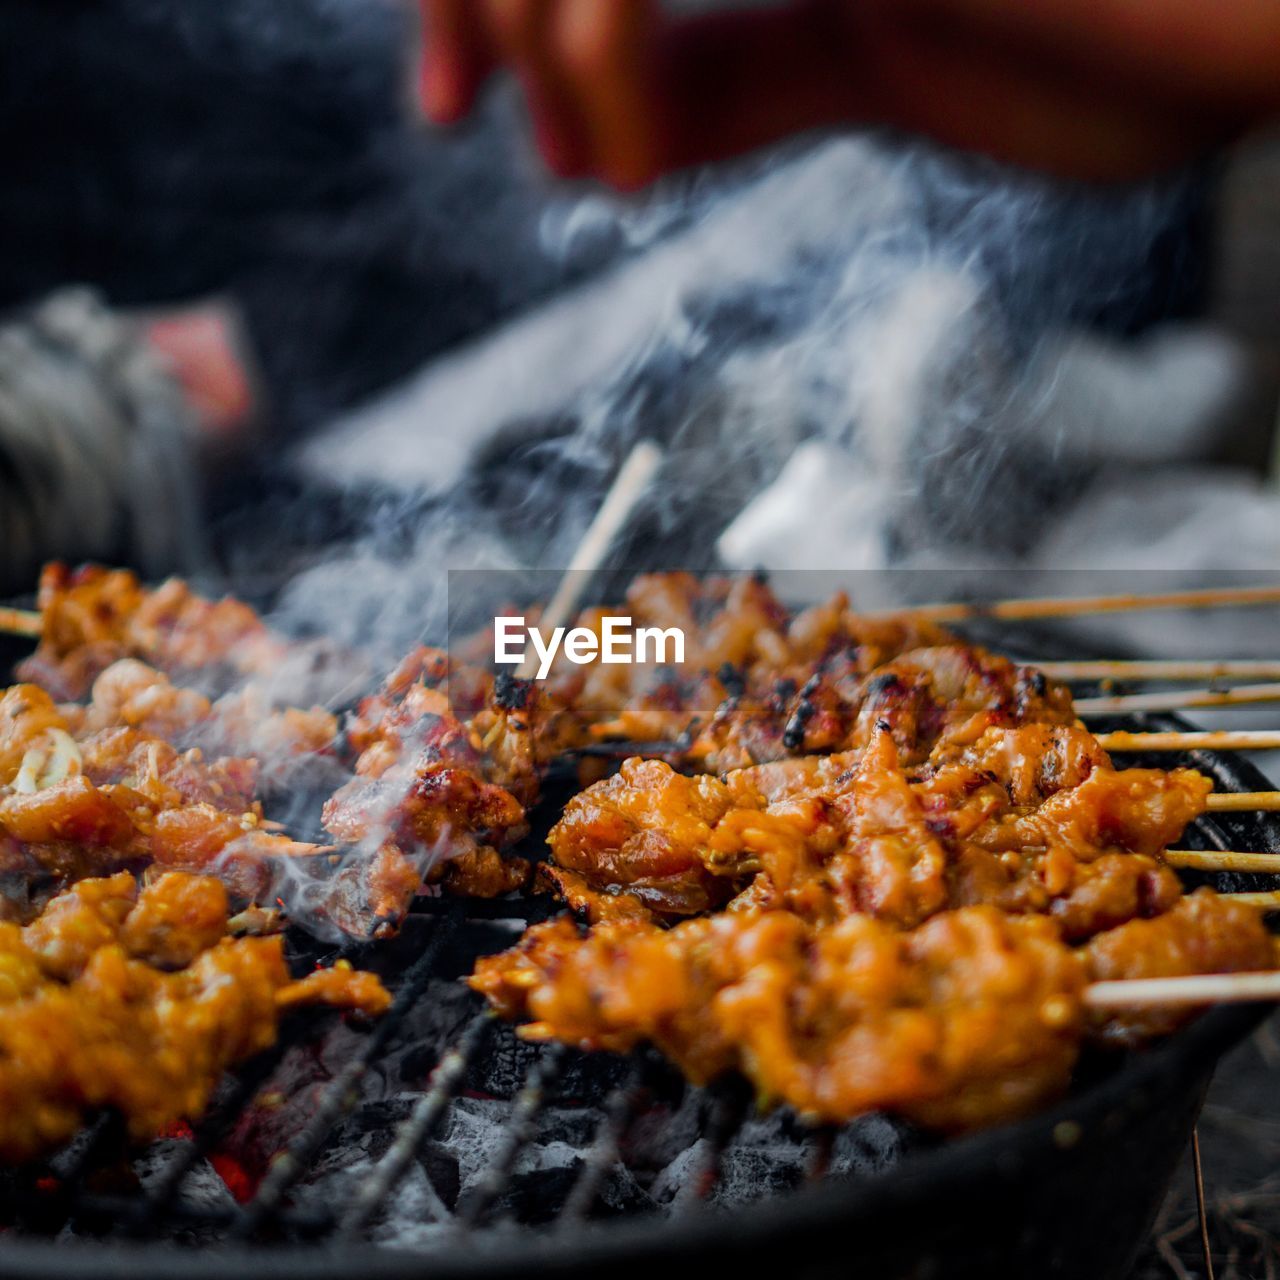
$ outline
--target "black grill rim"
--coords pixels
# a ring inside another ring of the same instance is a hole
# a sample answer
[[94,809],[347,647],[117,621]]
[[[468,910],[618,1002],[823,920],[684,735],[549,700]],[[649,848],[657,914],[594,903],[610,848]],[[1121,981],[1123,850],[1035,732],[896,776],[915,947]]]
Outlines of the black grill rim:
[[[422,1251],[396,1250],[366,1243],[181,1248],[165,1243],[109,1243],[0,1240],[0,1272],[14,1280],[49,1276],[126,1278],[171,1276],[194,1280],[232,1275],[271,1277],[275,1280],[346,1280],[350,1277],[421,1277],[426,1262],[433,1277],[462,1280],[512,1274],[531,1268],[546,1274],[589,1274],[602,1267],[628,1272],[641,1262],[646,1266],[705,1257],[723,1264],[728,1249],[744,1255],[784,1238],[800,1241],[831,1231],[833,1225],[893,1213],[917,1202],[923,1215],[933,1195],[964,1198],[978,1171],[1053,1149],[1056,1128],[1067,1121],[1089,1134],[1115,1129],[1150,1107],[1150,1094],[1174,1080],[1187,1090],[1201,1088],[1217,1059],[1263,1020],[1268,1005],[1223,1007],[1212,1011],[1156,1047],[1133,1055],[1106,1077],[1026,1120],[950,1141],[937,1149],[913,1154],[893,1168],[866,1180],[823,1182],[730,1211],[698,1206],[677,1218],[632,1218],[603,1224],[582,1222],[571,1231],[530,1229],[478,1233]],[[1272,784],[1248,761],[1205,751],[1189,756],[1224,791],[1270,790]],[[1253,849],[1280,852],[1280,814],[1261,813],[1247,817]],[[1180,716],[1164,715],[1116,720],[1116,727],[1177,730],[1190,727]]]

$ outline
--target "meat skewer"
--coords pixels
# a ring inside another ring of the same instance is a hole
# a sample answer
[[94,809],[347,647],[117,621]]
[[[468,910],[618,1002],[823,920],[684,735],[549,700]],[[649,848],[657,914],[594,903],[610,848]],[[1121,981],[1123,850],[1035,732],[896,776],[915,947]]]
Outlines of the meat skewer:
[[[1210,589],[1148,594],[1124,594],[1112,596],[1014,599],[984,603],[947,602],[872,611],[863,615],[870,619],[897,619],[905,616],[943,623],[980,619],[1024,620],[1146,610],[1189,608],[1215,608],[1280,604],[1280,587]],[[14,634],[36,636],[41,633],[42,619],[39,612],[7,608],[0,612],[0,629]]]
[[211,878],[170,871],[140,890],[131,873],[84,881],[52,900],[38,918],[22,930],[9,923],[0,928],[0,959],[7,979],[0,993],[0,1094],[7,1102],[0,1115],[0,1161],[19,1163],[33,1158],[71,1138],[93,1112],[109,1106],[121,1112],[135,1141],[151,1139],[177,1120],[195,1120],[204,1110],[226,1070],[276,1043],[282,1017],[293,1008],[321,1004],[377,1016],[390,1006],[390,997],[375,974],[357,971],[344,961],[295,981],[287,968],[283,937],[228,938],[228,899],[222,883]]
[[[1162,856],[1162,861],[1172,867],[1210,872],[1225,871],[1280,874],[1280,853],[1177,850],[1169,849]],[[764,864],[757,859],[746,858],[735,863],[735,869],[743,873],[756,874],[764,869]],[[1234,896],[1238,901],[1241,895],[1228,893],[1223,896]]]

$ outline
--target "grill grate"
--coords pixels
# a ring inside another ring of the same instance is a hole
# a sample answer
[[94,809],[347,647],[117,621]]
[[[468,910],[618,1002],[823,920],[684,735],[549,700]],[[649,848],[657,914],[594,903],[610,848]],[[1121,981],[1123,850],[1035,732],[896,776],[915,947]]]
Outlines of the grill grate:
[[[341,1222],[338,1232],[340,1237],[349,1239],[357,1235],[381,1209],[404,1177],[425,1142],[431,1138],[444,1120],[449,1104],[461,1088],[469,1067],[481,1050],[493,1027],[493,1019],[485,1012],[475,1018],[460,1041],[445,1052],[432,1076],[428,1090],[417,1103],[407,1121],[400,1127],[391,1146],[372,1174],[362,1182],[351,1209]],[[437,1195],[433,1208],[437,1217],[444,1218],[449,1212]]]
[[[94,1177],[126,1151],[122,1129],[115,1116],[105,1115],[65,1154],[38,1175],[29,1171],[8,1197],[18,1228],[47,1236],[67,1227],[96,1235],[105,1224],[131,1240],[167,1239],[193,1229],[227,1242],[328,1238],[359,1241],[384,1210],[428,1142],[440,1131],[472,1068],[482,1056],[499,1025],[488,1011],[473,1013],[460,1034],[440,1056],[424,1090],[376,1163],[361,1177],[346,1212],[290,1200],[290,1192],[313,1169],[342,1121],[360,1105],[360,1081],[398,1037],[407,1015],[438,973],[440,958],[462,923],[463,904],[451,903],[430,921],[431,937],[418,959],[405,971],[391,1007],[324,1090],[306,1123],[274,1158],[251,1198],[244,1205],[208,1205],[183,1195],[188,1181],[271,1084],[290,1049],[304,1044],[329,1017],[298,1015],[274,1048],[237,1073],[211,1113],[175,1151],[154,1183],[135,1192],[98,1189]],[[511,1105],[500,1145],[480,1175],[451,1211],[433,1187],[427,1213],[458,1234],[497,1224],[511,1214],[503,1209],[519,1159],[535,1135],[575,1054],[552,1044],[536,1055]],[[628,1132],[662,1090],[652,1077],[663,1072],[647,1054],[637,1054],[627,1063],[626,1078],[605,1096],[600,1119],[554,1217],[561,1228],[593,1216],[604,1180],[617,1164]],[[672,1205],[680,1213],[705,1199],[714,1188],[724,1153],[740,1129],[751,1099],[744,1083],[732,1083],[705,1090],[699,1156]],[[810,1161],[814,1177],[822,1175],[823,1162]],[[59,1171],[52,1187],[47,1173]]]
[[[107,1115],[43,1170],[12,1174],[0,1181],[8,1220],[22,1232],[52,1236],[65,1228],[90,1234],[109,1232],[138,1240],[189,1240],[195,1243],[325,1240],[357,1242],[368,1238],[427,1147],[442,1133],[477,1066],[502,1049],[529,1057],[506,1111],[502,1135],[478,1176],[457,1196],[425,1179],[420,1213],[441,1230],[462,1238],[477,1230],[493,1230],[521,1214],[513,1206],[513,1185],[522,1158],[557,1101],[574,1102],[586,1057],[555,1045],[535,1053],[522,1048],[469,996],[454,1034],[442,1037],[421,1093],[394,1126],[387,1146],[360,1171],[349,1192],[337,1205],[294,1194],[337,1143],[339,1130],[365,1100],[361,1088],[389,1055],[404,1048],[412,1016],[435,982],[448,981],[475,957],[468,930],[483,930],[487,944],[505,945],[515,929],[548,909],[537,902],[479,903],[426,899],[414,919],[412,932],[427,939],[410,965],[400,965],[396,957],[413,945],[409,928],[399,942],[369,947],[366,954],[388,966],[395,992],[392,1008],[368,1032],[325,1084],[304,1123],[282,1144],[246,1203],[211,1202],[188,1195],[192,1180],[269,1090],[289,1055],[318,1042],[334,1020],[322,1014],[297,1015],[287,1023],[278,1046],[234,1076],[207,1118],[172,1153],[150,1184],[121,1187],[118,1174],[126,1147],[119,1121]],[[599,1091],[598,1117],[548,1215],[555,1230],[563,1232],[609,1208],[601,1194],[612,1171],[625,1164],[629,1139],[642,1119],[662,1112],[672,1093],[670,1070],[643,1052],[625,1061]],[[695,1094],[700,1113],[690,1158],[670,1208],[684,1214],[711,1197],[750,1112],[751,1097],[744,1082],[728,1081]],[[795,1133],[806,1182],[829,1176],[840,1131],[820,1129]],[[1197,824],[1198,843],[1205,847],[1238,847],[1256,823],[1247,816],[1219,815]],[[1219,887],[1238,887],[1258,877],[1216,877]],[[1212,757],[1192,761],[1216,773]]]
[[461,920],[461,903],[456,903],[437,926],[425,950],[409,970],[390,1007],[368,1039],[362,1051],[348,1062],[325,1094],[311,1121],[275,1160],[250,1203],[244,1208],[231,1233],[233,1239],[244,1239],[253,1236],[279,1208],[286,1193],[311,1166],[338,1122],[355,1108],[359,1100],[358,1085],[372,1063],[395,1035],[410,1008],[422,995],[435,969],[441,950]]

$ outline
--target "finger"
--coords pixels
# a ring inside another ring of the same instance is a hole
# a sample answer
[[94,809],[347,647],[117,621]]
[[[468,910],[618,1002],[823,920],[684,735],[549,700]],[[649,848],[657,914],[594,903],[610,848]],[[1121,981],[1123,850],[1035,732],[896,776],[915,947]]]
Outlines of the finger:
[[461,119],[470,111],[480,86],[494,66],[496,51],[478,0],[420,0],[423,23],[423,56],[419,87],[421,103],[426,114],[438,123],[449,124]]
[[663,121],[653,58],[661,18],[653,0],[613,0],[605,5],[596,0],[561,0],[556,7],[550,38],[563,92],[576,104],[575,117],[581,127],[577,142],[586,148],[585,163],[594,174],[623,189],[636,187],[653,178],[660,168]]
[[537,143],[551,169],[566,176],[581,171],[585,153],[581,144],[582,132],[576,104],[566,87],[563,71],[556,63],[550,35],[561,0],[477,0],[486,9],[487,20],[504,60],[520,81]]

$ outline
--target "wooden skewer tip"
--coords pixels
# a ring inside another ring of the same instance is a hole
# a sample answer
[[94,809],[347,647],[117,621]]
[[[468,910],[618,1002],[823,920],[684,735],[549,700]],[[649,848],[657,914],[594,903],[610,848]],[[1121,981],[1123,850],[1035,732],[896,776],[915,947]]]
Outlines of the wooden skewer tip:
[[1113,1009],[1269,1001],[1280,1000],[1280,972],[1231,973],[1230,974],[1106,981],[1093,983],[1085,989],[1084,1003],[1092,1009]]
[[1280,682],[1274,682],[1221,689],[1205,688],[1201,689],[1168,691],[1077,699],[1074,703],[1075,711],[1082,717],[1120,715],[1146,711],[1163,711],[1202,707],[1220,707],[1280,701]]
[[1194,870],[1280,873],[1280,853],[1233,851],[1202,851],[1169,849],[1164,852],[1163,859],[1170,866]]
[[39,612],[0,606],[0,633],[37,638],[41,635],[43,623]]
[[1120,731],[1095,735],[1098,742],[1106,751],[1119,753],[1210,751],[1255,751],[1280,750],[1280,730],[1226,730],[1220,731],[1152,732],[1136,732]]
[[1248,587],[1086,597],[1051,597],[1004,600],[984,603],[947,602],[900,607],[865,615],[871,617],[911,617],[943,623],[980,619],[1022,620],[1163,609],[1191,609],[1280,604],[1280,587]]
[[1265,791],[1267,792],[1211,793],[1206,799],[1206,809],[1211,812],[1239,812],[1280,811],[1280,791]]
[[[631,517],[635,509],[663,462],[664,452],[652,441],[641,441],[635,445],[620,469],[594,518],[585,533],[556,591],[542,615],[540,626],[548,632],[567,623],[577,610],[593,575],[599,570],[614,542]],[[537,669],[538,658],[532,655],[516,672],[521,679],[530,679]]]

